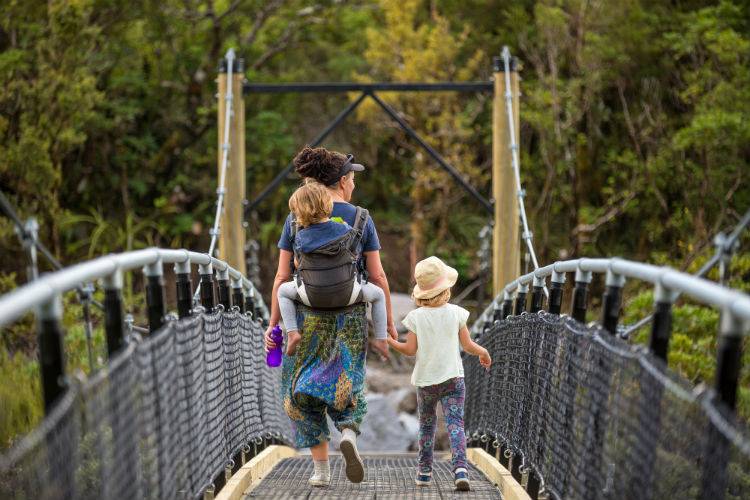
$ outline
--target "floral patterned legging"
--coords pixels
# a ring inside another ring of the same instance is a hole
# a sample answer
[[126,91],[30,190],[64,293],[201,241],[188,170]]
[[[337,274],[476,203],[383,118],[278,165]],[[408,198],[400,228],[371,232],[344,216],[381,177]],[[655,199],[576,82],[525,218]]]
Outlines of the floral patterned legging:
[[446,422],[452,454],[453,470],[467,467],[466,454],[466,441],[464,427],[464,408],[465,386],[463,377],[456,377],[435,385],[417,387],[418,411],[420,424],[419,439],[419,473],[431,473],[432,469],[434,442],[437,420],[436,410],[438,401],[442,403],[443,414]]

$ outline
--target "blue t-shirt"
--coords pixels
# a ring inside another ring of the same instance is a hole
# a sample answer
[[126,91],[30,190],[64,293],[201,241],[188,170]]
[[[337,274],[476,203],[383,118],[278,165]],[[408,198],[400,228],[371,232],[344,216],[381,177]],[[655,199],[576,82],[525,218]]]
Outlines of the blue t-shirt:
[[304,253],[310,252],[324,245],[341,237],[353,229],[350,225],[345,222],[342,223],[331,220],[313,224],[307,227],[299,229],[293,245],[300,251]]
[[[355,222],[356,208],[353,204],[335,201],[331,217],[341,217],[347,224],[331,221],[311,226],[297,233],[297,238],[303,240],[304,248],[310,248],[304,252],[317,248],[338,238],[351,229]],[[363,252],[375,251],[381,248],[375,227],[372,218],[368,217],[358,251],[360,257]],[[280,249],[293,252],[290,228],[290,216],[288,216],[284,224],[281,236],[277,246]],[[302,232],[308,233],[302,237]]]

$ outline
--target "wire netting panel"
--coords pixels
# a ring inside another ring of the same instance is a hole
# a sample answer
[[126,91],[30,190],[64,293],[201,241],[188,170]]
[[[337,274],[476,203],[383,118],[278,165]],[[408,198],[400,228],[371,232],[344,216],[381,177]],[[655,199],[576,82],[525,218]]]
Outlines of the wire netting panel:
[[240,353],[242,360],[242,412],[246,422],[244,429],[247,442],[255,442],[260,441],[263,431],[260,403],[259,389],[264,380],[258,374],[261,367],[261,362],[265,363],[265,353],[263,349],[263,335],[262,326],[256,324],[249,315],[244,315],[239,318],[241,323],[240,332]]
[[0,498],[67,498],[200,498],[216,476],[231,462],[233,455],[263,435],[271,434],[285,442],[291,442],[281,425],[280,370],[265,367],[262,324],[234,310],[201,315],[170,322],[152,335],[128,344],[105,368],[88,378],[77,378],[49,416],[31,433],[0,459]]
[[165,327],[156,332],[145,342],[138,343],[135,350],[135,362],[139,375],[139,387],[137,391],[140,402],[138,415],[139,431],[139,445],[146,482],[146,498],[176,498],[179,484],[184,484],[184,471],[184,467],[178,463],[181,444],[179,429],[178,413],[177,352],[175,348],[175,331],[173,323],[168,323]]
[[176,346],[180,362],[178,388],[183,396],[179,401],[180,415],[180,427],[183,440],[187,444],[181,451],[185,459],[187,471],[187,483],[183,486],[189,498],[199,497],[210,481],[209,458],[206,452],[209,448],[208,439],[208,417],[206,401],[206,352],[204,347],[203,320],[202,316],[194,316],[180,320],[176,325],[177,333]]
[[224,346],[222,336],[222,316],[220,312],[204,315],[203,334],[204,338],[206,375],[205,385],[206,391],[205,398],[207,418],[206,439],[207,448],[202,451],[207,455],[210,475],[214,476],[222,471],[229,459],[226,448],[226,437],[224,431],[226,421],[225,400]]
[[83,456],[83,474],[78,476],[81,480],[78,489],[81,498],[146,498],[146,488],[142,458],[139,452],[139,441],[132,438],[140,434],[141,427],[137,410],[137,391],[141,391],[138,371],[134,361],[135,343],[110,362],[107,370],[100,371],[81,387],[81,401],[86,423],[78,446]]
[[71,390],[61,400],[51,414],[20,443],[0,459],[0,499],[26,499],[30,498],[51,499],[62,497],[61,492],[65,492],[66,498],[76,498],[80,495],[75,473],[80,468],[81,458],[78,444],[81,434],[81,416],[77,409],[79,402],[79,393]]
[[745,425],[735,420],[716,400],[712,390],[695,391],[689,383],[667,369],[664,363],[641,346],[633,346],[596,326],[587,327],[571,319],[542,313],[510,317],[497,323],[483,334],[479,342],[489,350],[494,362],[487,373],[473,356],[464,360],[467,385],[466,430],[472,438],[486,437],[515,454],[524,466],[533,470],[553,497],[569,499],[661,499],[744,498],[750,490],[750,433]]
[[240,313],[234,309],[223,314],[222,325],[225,361],[224,365],[226,425],[226,435],[228,456],[232,457],[242,449],[246,442],[242,416],[243,394],[242,359],[240,345],[241,338],[239,333],[240,323]]
[[260,381],[257,387],[261,419],[262,437],[267,438],[275,438],[290,443],[294,442],[291,432],[291,423],[283,408],[281,401],[281,367],[269,367],[266,363],[266,356],[264,348],[264,339],[263,334],[265,330],[261,328],[259,333],[252,338],[253,352],[262,353],[254,358],[256,374],[255,380]]

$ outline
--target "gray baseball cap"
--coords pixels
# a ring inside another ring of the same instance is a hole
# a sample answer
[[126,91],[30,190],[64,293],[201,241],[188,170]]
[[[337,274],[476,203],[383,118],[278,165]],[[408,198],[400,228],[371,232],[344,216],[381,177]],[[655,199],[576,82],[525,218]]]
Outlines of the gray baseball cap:
[[351,171],[355,171],[357,172],[365,170],[365,168],[363,165],[353,162],[354,158],[353,154],[347,154],[346,159],[344,163],[340,169],[334,180],[328,184],[329,186],[335,184],[342,177],[347,174]]

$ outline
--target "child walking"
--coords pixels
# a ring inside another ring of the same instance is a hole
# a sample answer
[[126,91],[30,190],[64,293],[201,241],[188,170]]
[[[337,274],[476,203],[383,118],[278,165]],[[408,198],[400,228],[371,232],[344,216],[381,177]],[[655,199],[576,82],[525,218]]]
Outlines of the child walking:
[[[344,252],[352,241],[354,228],[342,220],[337,221],[330,219],[333,208],[333,200],[327,188],[317,181],[307,180],[307,182],[296,190],[289,199],[289,207],[296,217],[296,222],[300,228],[294,238],[295,253],[311,253],[326,247],[324,254]],[[374,339],[373,346],[381,352],[388,352],[385,340],[387,333],[387,315],[384,291],[379,287],[363,280],[356,283],[354,289],[340,300],[344,301],[334,307],[344,307],[349,302],[356,301],[357,289],[361,287],[361,300],[372,304],[372,315],[374,330]],[[300,300],[300,285],[294,279],[279,286],[277,295],[281,314],[287,335],[287,355],[291,356],[296,353],[296,345],[301,340],[296,319],[296,308],[294,302]],[[300,265],[295,256],[294,266],[298,269]],[[328,274],[334,274],[333,270],[328,270]]]
[[441,402],[450,439],[455,489],[464,491],[471,490],[467,472],[465,432],[463,422],[465,389],[463,367],[459,349],[459,343],[467,353],[478,356],[482,366],[489,370],[491,359],[488,351],[471,340],[466,324],[469,312],[461,307],[448,303],[451,288],[457,280],[457,271],[443,263],[439,258],[433,256],[419,262],[415,268],[416,284],[412,296],[419,307],[408,314],[402,322],[409,332],[405,344],[388,337],[389,346],[403,354],[417,357],[410,382],[417,387],[418,410],[420,426],[419,437],[419,468],[416,478],[416,485],[428,486],[431,480],[434,440],[437,418],[436,411],[437,403]]

